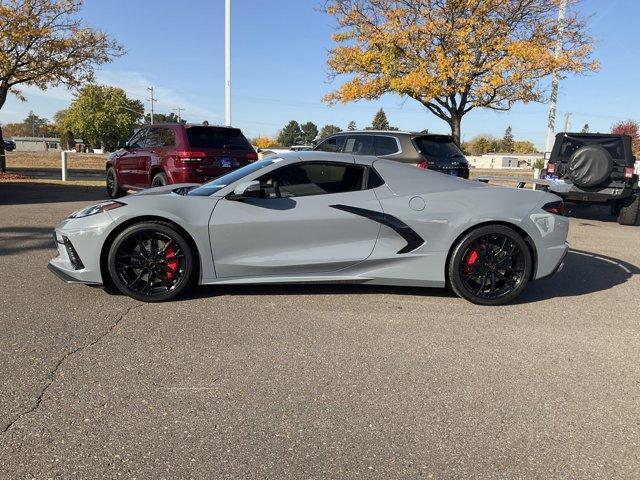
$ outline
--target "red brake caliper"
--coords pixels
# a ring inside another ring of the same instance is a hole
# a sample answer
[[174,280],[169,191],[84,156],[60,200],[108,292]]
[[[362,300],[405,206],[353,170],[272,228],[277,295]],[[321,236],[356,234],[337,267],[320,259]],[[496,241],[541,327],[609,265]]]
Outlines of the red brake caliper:
[[179,262],[176,257],[175,259],[176,251],[172,245],[165,250],[164,255],[167,260],[166,266],[171,270],[166,271],[166,276],[167,280],[173,280],[175,276],[175,272],[178,270]]
[[464,269],[465,273],[471,273],[471,269],[470,267],[476,263],[479,257],[479,253],[478,248],[480,247],[476,247],[475,249],[470,252],[466,259],[465,265],[466,263],[466,265]]

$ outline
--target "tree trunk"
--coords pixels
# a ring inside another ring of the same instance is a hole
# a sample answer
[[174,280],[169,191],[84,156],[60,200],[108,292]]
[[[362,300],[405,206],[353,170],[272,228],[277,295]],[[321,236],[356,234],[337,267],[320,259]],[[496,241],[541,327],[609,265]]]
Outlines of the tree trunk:
[[449,120],[449,124],[451,129],[451,133],[454,139],[455,143],[459,146],[461,145],[461,122],[462,118],[456,115],[452,115],[452,116]]
[[2,132],[2,128],[0,124],[0,173],[5,173],[6,171],[6,159],[5,155],[4,142]]

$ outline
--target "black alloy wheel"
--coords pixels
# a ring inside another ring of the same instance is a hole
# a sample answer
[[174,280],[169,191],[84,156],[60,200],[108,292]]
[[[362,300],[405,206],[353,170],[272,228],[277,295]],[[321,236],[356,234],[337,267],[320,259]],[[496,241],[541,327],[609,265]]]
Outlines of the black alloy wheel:
[[449,265],[449,277],[453,290],[460,296],[474,303],[484,305],[498,305],[506,303],[518,296],[525,287],[530,277],[532,269],[531,254],[528,247],[520,235],[511,228],[500,225],[492,225],[474,230],[464,237],[456,246]]
[[162,222],[144,222],[129,227],[118,235],[111,246],[108,259],[108,266],[111,279],[121,292],[135,299],[147,302],[167,301],[179,295],[191,285],[194,274],[194,255],[187,241],[170,224]]

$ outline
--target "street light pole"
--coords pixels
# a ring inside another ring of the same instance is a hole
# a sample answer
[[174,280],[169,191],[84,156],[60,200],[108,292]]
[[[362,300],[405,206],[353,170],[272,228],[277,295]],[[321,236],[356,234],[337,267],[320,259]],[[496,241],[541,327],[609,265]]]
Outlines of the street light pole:
[[185,110],[184,108],[178,107],[176,108],[175,108],[172,110],[177,112],[177,120],[179,124],[181,121],[181,112]]
[[[547,128],[547,135],[545,152],[550,152],[553,146],[555,134],[555,124],[557,105],[559,81],[560,72],[556,69],[553,74],[552,79],[550,105]],[[566,11],[567,5],[567,0],[561,0],[559,7],[557,28],[558,32],[558,39],[555,48],[554,56],[557,60],[562,53]]]
[[225,107],[226,125],[231,127],[231,0],[225,0]]

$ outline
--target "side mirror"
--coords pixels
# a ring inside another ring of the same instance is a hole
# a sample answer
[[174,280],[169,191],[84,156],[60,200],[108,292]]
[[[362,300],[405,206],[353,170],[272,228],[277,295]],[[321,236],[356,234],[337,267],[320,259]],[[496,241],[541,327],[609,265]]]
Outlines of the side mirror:
[[247,198],[259,198],[261,194],[260,182],[256,180],[253,181],[242,182],[235,188],[233,194],[227,195],[227,199],[232,200],[241,200]]
[[128,142],[125,140],[119,140],[117,143],[117,148],[120,149],[127,149],[128,147]]

